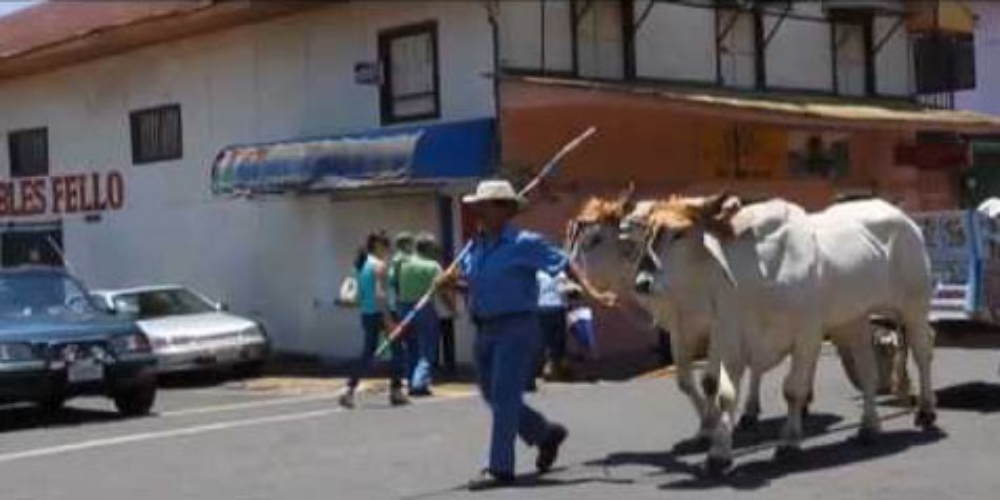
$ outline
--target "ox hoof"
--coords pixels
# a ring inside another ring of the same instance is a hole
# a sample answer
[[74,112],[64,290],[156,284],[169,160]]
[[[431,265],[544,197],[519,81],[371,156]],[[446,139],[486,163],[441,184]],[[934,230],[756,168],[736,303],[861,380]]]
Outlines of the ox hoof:
[[782,445],[776,449],[774,457],[776,461],[783,462],[790,462],[795,460],[802,456],[802,449],[796,446],[786,445]]
[[925,430],[932,430],[936,428],[935,424],[937,416],[935,411],[931,410],[919,410],[916,414],[914,419],[915,425]]
[[743,414],[739,420],[737,429],[741,431],[749,431],[754,430],[758,426],[759,422],[759,415]]
[[856,437],[857,443],[864,447],[875,446],[879,432],[875,429],[863,427],[860,428]]
[[725,476],[731,468],[733,463],[732,459],[721,457],[708,457],[705,463],[705,471],[708,476],[712,478],[720,478]]

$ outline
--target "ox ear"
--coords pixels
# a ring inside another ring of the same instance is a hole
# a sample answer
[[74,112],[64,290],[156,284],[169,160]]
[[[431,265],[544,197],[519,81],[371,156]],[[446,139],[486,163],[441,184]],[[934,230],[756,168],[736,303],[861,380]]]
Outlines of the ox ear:
[[721,193],[707,198],[701,209],[701,220],[709,231],[719,233],[726,236],[731,236],[733,232],[731,223],[732,219],[742,207],[742,202],[738,197],[727,191]]
[[724,251],[722,242],[718,236],[709,231],[703,231],[703,242],[705,247],[713,259],[720,267],[726,279],[730,285],[736,287],[736,281]]

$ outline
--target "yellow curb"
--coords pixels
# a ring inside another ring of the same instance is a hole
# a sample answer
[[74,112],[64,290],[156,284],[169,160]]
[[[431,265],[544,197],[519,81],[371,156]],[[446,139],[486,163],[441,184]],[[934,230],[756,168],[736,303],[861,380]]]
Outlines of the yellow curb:
[[667,367],[666,367],[655,370],[641,374],[634,378],[641,380],[663,378],[671,376],[676,373],[676,368],[672,365]]

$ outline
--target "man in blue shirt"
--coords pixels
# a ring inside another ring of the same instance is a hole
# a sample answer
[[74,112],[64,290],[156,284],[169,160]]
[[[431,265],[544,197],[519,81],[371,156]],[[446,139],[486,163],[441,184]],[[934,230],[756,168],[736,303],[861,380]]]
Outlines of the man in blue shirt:
[[476,213],[480,230],[470,251],[456,268],[442,276],[443,284],[462,284],[468,294],[470,312],[478,330],[474,348],[480,392],[493,414],[488,464],[481,474],[470,482],[469,489],[480,489],[509,484],[514,481],[515,441],[518,435],[529,445],[539,448],[535,466],[541,474],[550,470],[568,433],[565,427],[548,421],[544,416],[523,402],[523,394],[528,377],[532,375],[541,336],[537,317],[539,288],[536,278],[537,271],[542,270],[554,275],[562,271],[578,280],[587,294],[610,307],[616,301],[614,294],[597,292],[570,261],[564,252],[535,233],[517,229],[509,223],[524,203],[508,181],[482,181],[474,194],[462,198]]

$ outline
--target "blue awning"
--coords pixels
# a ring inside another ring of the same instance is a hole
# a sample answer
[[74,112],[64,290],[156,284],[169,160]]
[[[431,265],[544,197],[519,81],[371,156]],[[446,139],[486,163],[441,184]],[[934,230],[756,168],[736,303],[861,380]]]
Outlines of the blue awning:
[[212,168],[212,191],[217,194],[303,193],[387,186],[405,186],[409,184],[483,177],[489,175],[495,155],[495,119],[479,119],[474,120],[417,126],[402,127],[331,137],[228,146],[218,154]]

